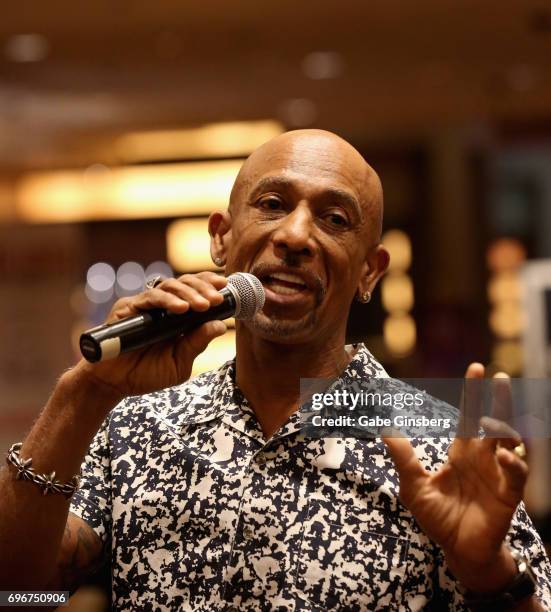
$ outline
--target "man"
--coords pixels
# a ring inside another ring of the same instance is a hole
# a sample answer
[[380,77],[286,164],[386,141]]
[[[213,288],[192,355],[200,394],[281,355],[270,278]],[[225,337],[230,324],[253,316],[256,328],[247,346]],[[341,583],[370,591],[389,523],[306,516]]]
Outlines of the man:
[[[83,467],[83,483],[70,505],[63,495],[40,496],[40,485],[15,478],[15,467],[3,472],[0,483],[1,588],[61,588],[74,585],[108,558],[112,566],[115,609],[256,610],[375,610],[466,609],[465,596],[482,599],[505,592],[520,573],[510,546],[529,559],[537,580],[537,594],[520,597],[511,610],[542,610],[539,600],[551,607],[549,562],[520,504],[526,476],[526,463],[511,450],[521,442],[515,437],[455,440],[448,455],[444,440],[369,440],[307,439],[301,432],[298,416],[300,379],[339,376],[344,383],[387,375],[364,346],[353,355],[345,346],[346,316],[353,298],[367,301],[390,259],[381,243],[382,191],[378,177],[353,147],[333,134],[316,130],[288,132],[260,147],[245,163],[234,185],[228,210],[211,214],[209,224],[212,258],[229,273],[245,271],[258,275],[266,290],[266,306],[251,322],[237,322],[237,359],[187,383],[195,356],[226,329],[222,322],[210,322],[177,342],[161,344],[96,365],[82,362],[62,376],[47,405],[20,450],[21,461],[31,458],[36,473],[56,473],[49,480],[70,481],[93,439]],[[109,319],[120,319],[147,308],[162,307],[174,312],[206,309],[221,302],[225,279],[209,272],[164,280],[158,287],[116,303]],[[482,378],[483,366],[471,364],[467,377]]]

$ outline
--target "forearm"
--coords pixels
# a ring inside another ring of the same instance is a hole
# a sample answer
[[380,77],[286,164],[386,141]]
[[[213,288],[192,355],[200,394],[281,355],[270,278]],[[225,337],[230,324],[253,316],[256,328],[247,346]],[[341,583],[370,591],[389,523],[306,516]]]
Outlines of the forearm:
[[[28,481],[16,479],[15,467],[5,467],[0,473],[0,588],[37,587],[48,582],[54,570],[61,540],[67,519],[70,501],[58,493],[44,496],[38,486]],[[99,386],[88,377],[82,376],[78,367],[67,372],[61,377],[50,399],[25,440],[21,452],[22,459],[32,457],[32,465],[36,472],[49,474],[55,470],[55,478],[64,483],[79,471],[83,458],[92,439],[109,411],[119,400],[109,388]]]

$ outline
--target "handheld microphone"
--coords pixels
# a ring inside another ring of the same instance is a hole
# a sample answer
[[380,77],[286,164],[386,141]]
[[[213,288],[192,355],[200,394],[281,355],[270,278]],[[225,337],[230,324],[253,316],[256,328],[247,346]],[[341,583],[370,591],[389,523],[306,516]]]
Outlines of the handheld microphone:
[[175,338],[190,331],[211,320],[222,320],[233,316],[238,319],[245,320],[252,318],[264,305],[265,295],[263,287],[258,278],[251,274],[241,272],[228,276],[228,285],[219,292],[224,296],[224,301],[219,306],[214,306],[203,312],[189,311],[182,314],[177,314],[161,309],[153,309],[145,311],[138,315],[126,318],[112,323],[104,324],[86,331],[80,337],[80,349],[83,356],[90,362],[98,362],[113,358],[120,354],[141,348],[171,338]]

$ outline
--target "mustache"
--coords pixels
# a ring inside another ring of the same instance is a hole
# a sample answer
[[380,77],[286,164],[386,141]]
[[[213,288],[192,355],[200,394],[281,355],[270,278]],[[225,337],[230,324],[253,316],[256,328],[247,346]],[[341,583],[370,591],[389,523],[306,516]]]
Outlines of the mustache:
[[299,265],[290,257],[289,258],[281,259],[272,263],[258,263],[252,266],[250,273],[260,278],[267,276],[273,271],[274,267],[285,267],[291,272],[295,271],[306,279],[309,286],[313,288],[316,304],[319,305],[325,297],[327,290],[322,278],[317,274]]

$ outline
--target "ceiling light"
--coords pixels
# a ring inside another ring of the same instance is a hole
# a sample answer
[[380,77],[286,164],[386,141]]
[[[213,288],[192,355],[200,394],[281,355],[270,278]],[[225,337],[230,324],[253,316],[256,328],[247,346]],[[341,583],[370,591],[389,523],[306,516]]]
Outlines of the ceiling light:
[[302,62],[302,70],[307,77],[314,80],[331,79],[338,77],[342,74],[344,64],[341,55],[335,52],[314,52],[307,55]]
[[19,34],[11,36],[6,42],[4,49],[5,55],[12,61],[21,63],[36,62],[43,60],[47,57],[49,50],[49,44],[47,39],[41,34]]
[[207,215],[216,208],[226,208],[233,183],[241,166],[242,160],[234,160],[116,168],[106,172],[85,172],[73,170],[29,173],[18,182],[15,189],[16,214],[21,220],[35,223],[54,222],[77,222],[95,220],[130,219]]
[[316,106],[311,100],[304,98],[297,98],[287,100],[281,105],[280,114],[286,125],[290,127],[303,127],[311,125],[316,120],[318,113]]
[[259,121],[216,123],[188,129],[134,132],[121,136],[115,143],[115,150],[120,159],[126,162],[167,160],[243,157],[247,156],[260,145],[283,132],[283,126],[278,122],[271,120]]

